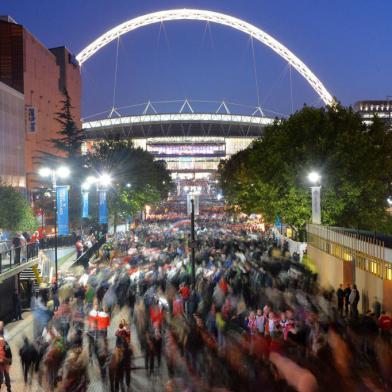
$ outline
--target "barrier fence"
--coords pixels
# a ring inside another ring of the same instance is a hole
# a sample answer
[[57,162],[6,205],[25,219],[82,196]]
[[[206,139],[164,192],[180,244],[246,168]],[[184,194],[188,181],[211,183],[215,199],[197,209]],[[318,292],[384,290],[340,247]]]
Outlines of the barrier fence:
[[[15,247],[12,245],[12,241],[4,241],[0,242],[0,274],[13,268],[28,262],[38,257],[38,250],[53,249],[55,246],[55,236],[41,238],[38,243],[29,243],[19,247]],[[58,247],[72,246],[75,242],[75,236],[71,235],[67,236],[58,236]]]
[[346,262],[354,262],[356,267],[377,276],[382,279],[392,280],[392,260],[390,260],[391,250],[385,247],[384,242],[369,234],[356,233],[352,231],[348,231],[343,228],[330,227],[312,224],[307,224],[308,244]]

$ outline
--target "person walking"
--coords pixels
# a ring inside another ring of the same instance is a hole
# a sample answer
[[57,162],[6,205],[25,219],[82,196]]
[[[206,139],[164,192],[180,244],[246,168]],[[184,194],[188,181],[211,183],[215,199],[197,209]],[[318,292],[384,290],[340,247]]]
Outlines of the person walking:
[[357,318],[358,316],[358,311],[357,307],[360,299],[360,295],[356,285],[354,284],[350,294],[349,299],[351,314],[354,318]]
[[341,283],[337,291],[337,297],[338,307],[338,311],[341,316],[343,315],[343,310],[345,294],[343,289],[343,285]]
[[97,340],[98,318],[99,309],[97,303],[95,303],[92,310],[89,312],[88,319],[88,333],[87,333],[89,345],[89,358],[91,359],[93,354],[95,345]]
[[11,392],[11,384],[9,372],[11,364],[12,364],[12,353],[10,347],[4,338],[3,334],[1,334],[0,337],[0,390],[3,383],[4,382],[7,388],[7,392]]
[[22,315],[21,304],[18,290],[16,289],[15,288],[13,295],[12,300],[13,298],[14,317],[14,318],[16,321],[23,320]]
[[14,264],[20,264],[21,252],[21,242],[20,233],[16,233],[12,241],[12,243],[14,250]]
[[19,353],[21,360],[24,377],[25,384],[27,384],[30,373],[30,383],[33,376],[33,371],[38,360],[38,352],[35,346],[31,343],[29,341],[27,337],[24,337],[22,346],[19,351]]
[[106,342],[107,338],[107,331],[110,325],[110,317],[108,313],[106,308],[105,307],[102,311],[98,312],[97,317],[97,330],[98,336],[102,336]]
[[81,238],[79,237],[78,236],[76,243],[75,242],[75,247],[77,254],[76,260],[77,258],[78,260],[80,256],[81,256],[83,252],[83,243]]
[[348,282],[347,285],[345,289],[344,290],[344,299],[345,315],[348,316],[349,312],[349,303],[350,305],[349,299],[351,292],[350,284]]

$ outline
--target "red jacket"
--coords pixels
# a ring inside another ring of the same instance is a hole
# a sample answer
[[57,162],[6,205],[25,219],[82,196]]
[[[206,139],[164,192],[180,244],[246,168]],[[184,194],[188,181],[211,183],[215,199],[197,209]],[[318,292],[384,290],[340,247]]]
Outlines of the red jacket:
[[88,317],[88,323],[89,329],[90,331],[94,331],[97,330],[98,320],[98,312],[95,310],[91,310]]
[[163,318],[163,310],[158,307],[151,307],[150,310],[150,314],[152,325],[156,325],[160,326],[162,322]]
[[190,295],[190,290],[188,286],[184,286],[180,288],[179,291],[183,299],[188,299]]
[[100,331],[105,330],[109,327],[110,323],[110,317],[106,312],[100,311],[102,312],[98,312],[97,321],[97,329]]

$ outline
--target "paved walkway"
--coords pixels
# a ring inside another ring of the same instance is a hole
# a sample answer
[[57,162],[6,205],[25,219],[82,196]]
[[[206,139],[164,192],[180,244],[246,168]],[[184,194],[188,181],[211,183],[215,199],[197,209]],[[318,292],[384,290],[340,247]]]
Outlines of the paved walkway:
[[[22,369],[19,354],[19,349],[22,344],[24,335],[32,340],[33,332],[33,318],[30,312],[23,313],[24,320],[11,323],[6,326],[6,338],[10,344],[13,356],[13,362],[10,373],[11,377],[12,389],[15,392],[29,391],[36,392],[47,392],[44,388],[39,385],[35,375],[31,385],[24,385]],[[134,355],[132,361],[131,384],[131,390],[143,392],[148,391],[163,391],[167,378],[167,370],[164,358],[162,358],[161,369],[156,369],[153,377],[148,377],[144,368],[144,358],[141,351],[134,324],[132,322],[131,326],[132,342],[134,350]],[[89,392],[105,392],[109,391],[109,387],[108,383],[102,383],[99,373],[99,370],[94,361],[90,368],[90,381]],[[108,333],[110,350],[115,346],[115,339],[114,335],[120,320],[123,318],[129,319],[129,310],[125,308],[113,317]]]

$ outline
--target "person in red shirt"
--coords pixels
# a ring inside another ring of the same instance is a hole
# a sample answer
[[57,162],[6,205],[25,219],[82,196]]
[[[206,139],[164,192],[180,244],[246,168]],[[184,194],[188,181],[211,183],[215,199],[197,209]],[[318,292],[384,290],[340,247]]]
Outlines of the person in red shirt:
[[190,294],[190,290],[188,286],[184,283],[180,284],[179,292],[183,300],[187,300],[188,299]]
[[83,244],[81,238],[79,237],[76,242],[75,244],[75,248],[77,253],[77,259],[82,255],[83,251]]
[[93,306],[93,309],[89,312],[88,319],[88,333],[87,333],[89,344],[89,353],[90,359],[92,356],[94,347],[96,339],[97,339],[98,321],[98,305],[96,302]]
[[131,342],[131,333],[129,328],[127,324],[125,319],[122,319],[120,322],[119,326],[115,334],[116,337],[121,339],[122,344],[124,344],[129,348],[130,348]]
[[150,307],[150,314],[151,324],[155,327],[156,327],[160,328],[163,320],[163,311],[157,302],[154,305]]
[[103,336],[106,340],[107,336],[107,330],[110,325],[110,317],[108,313],[106,312],[106,308],[105,310],[98,312],[97,319],[97,331],[98,335]]
[[184,309],[187,315],[188,313],[188,302],[190,294],[190,290],[186,283],[182,283],[181,285],[180,283],[179,293],[182,299],[184,305]]
[[388,315],[387,315],[385,311],[383,311],[378,321],[378,325],[381,331],[381,334],[384,335],[389,335],[392,331],[392,318]]

